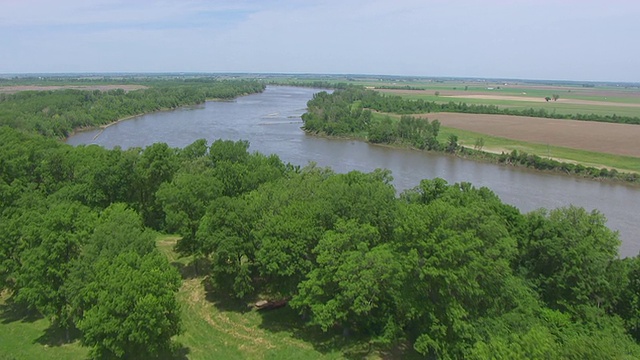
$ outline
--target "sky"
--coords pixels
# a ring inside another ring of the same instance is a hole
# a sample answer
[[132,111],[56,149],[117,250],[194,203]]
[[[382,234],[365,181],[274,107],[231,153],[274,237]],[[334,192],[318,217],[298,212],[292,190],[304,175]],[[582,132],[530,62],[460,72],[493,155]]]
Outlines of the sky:
[[357,74],[592,81],[640,82],[640,0],[318,0],[222,0],[218,1],[188,0],[163,1],[135,0],[0,0],[0,74],[37,73],[135,72],[201,72]]

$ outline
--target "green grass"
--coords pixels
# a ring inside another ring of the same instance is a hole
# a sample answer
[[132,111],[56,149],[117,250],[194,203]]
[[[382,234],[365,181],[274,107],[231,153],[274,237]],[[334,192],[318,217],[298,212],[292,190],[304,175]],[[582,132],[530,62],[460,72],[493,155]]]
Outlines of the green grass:
[[88,357],[89,349],[81,346],[78,341],[67,344],[62,341],[65,337],[64,333],[57,332],[49,328],[49,321],[15,308],[10,302],[9,295],[5,293],[0,298],[0,359],[4,360],[13,359],[84,359]]

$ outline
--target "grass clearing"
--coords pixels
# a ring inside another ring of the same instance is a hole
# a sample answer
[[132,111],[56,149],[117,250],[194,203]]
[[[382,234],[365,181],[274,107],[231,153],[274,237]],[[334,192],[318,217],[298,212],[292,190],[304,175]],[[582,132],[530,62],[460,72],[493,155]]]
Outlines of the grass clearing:
[[4,360],[13,359],[86,359],[89,353],[89,349],[81,346],[78,340],[68,344],[62,341],[64,334],[49,329],[49,321],[18,309],[10,302],[10,294],[4,292],[0,297],[0,359]]

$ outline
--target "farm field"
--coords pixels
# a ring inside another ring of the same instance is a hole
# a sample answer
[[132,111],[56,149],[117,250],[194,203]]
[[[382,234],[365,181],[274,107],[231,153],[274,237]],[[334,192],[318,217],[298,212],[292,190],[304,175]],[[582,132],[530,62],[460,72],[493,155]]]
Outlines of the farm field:
[[[529,109],[543,109],[549,112],[566,115],[573,114],[589,114],[640,117],[640,83],[623,83],[607,84],[603,83],[517,80],[451,79],[406,78],[349,76],[340,77],[336,76],[329,78],[310,78],[304,79],[282,78],[274,78],[279,84],[324,82],[343,83],[362,86],[387,94],[400,96],[409,99],[418,99],[440,103],[459,102],[470,104],[495,105],[500,107],[518,110]],[[546,102],[545,98],[558,95],[557,101]]]
[[472,149],[476,147],[476,141],[481,138],[484,144],[481,150],[487,152],[498,154],[503,153],[509,153],[515,150],[530,154],[534,154],[544,158],[551,158],[558,161],[570,163],[579,163],[583,165],[598,168],[604,168],[615,169],[619,171],[640,173],[640,162],[638,158],[633,157],[613,155],[569,148],[521,141],[483,134],[475,132],[449,127],[441,126],[440,131],[440,138],[447,139],[450,135],[454,135],[458,137],[458,143],[463,146]]
[[[516,150],[564,161],[580,163],[587,166],[615,168],[619,170],[636,172],[640,171],[640,126],[634,125],[502,115],[432,113],[417,115],[432,120],[438,119],[442,123],[441,136],[456,135],[463,146],[474,147],[475,140],[482,138],[484,142],[483,151],[499,153]],[[565,115],[578,114],[590,114],[640,117],[640,87],[636,84],[551,84],[522,82],[474,81],[425,81],[387,82],[378,83],[371,81],[362,84],[383,93],[410,99],[418,99],[440,103],[454,102],[481,105],[490,105],[517,110],[530,109],[543,109],[548,113],[556,113]],[[554,96],[558,99],[548,101],[544,98]]]
[[[450,102],[483,105],[494,105],[499,107],[519,110],[532,108],[536,109],[543,109],[549,113],[568,114],[586,114],[613,115],[633,117],[640,117],[640,90],[580,90],[556,90],[552,89],[544,90],[536,88],[532,89],[525,87],[507,90],[503,89],[498,90],[474,89],[470,87],[468,91],[460,90],[453,90],[450,86],[448,89],[438,90],[433,89],[425,90],[381,89],[376,90],[386,94],[397,95],[410,99],[446,103]],[[561,96],[556,100],[546,101],[544,97],[551,97],[555,94]]]
[[494,136],[534,143],[626,156],[640,157],[640,147],[637,142],[640,137],[640,126],[636,125],[552,119],[517,116],[477,114],[441,113],[432,113],[420,116],[439,120],[443,126],[456,128]]

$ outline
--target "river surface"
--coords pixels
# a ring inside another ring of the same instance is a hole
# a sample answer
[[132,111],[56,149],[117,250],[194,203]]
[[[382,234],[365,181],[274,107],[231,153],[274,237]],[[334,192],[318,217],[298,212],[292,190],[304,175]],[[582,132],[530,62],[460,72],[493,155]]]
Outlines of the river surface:
[[337,172],[356,170],[367,172],[380,168],[391,169],[397,191],[415,187],[421,179],[440,177],[452,184],[465,181],[477,187],[485,186],[493,190],[504,202],[515,206],[525,213],[540,207],[551,209],[573,204],[589,210],[597,209],[607,217],[609,227],[620,232],[622,243],[620,254],[624,257],[637,255],[640,250],[640,188],[622,184],[601,183],[596,181],[472,161],[441,154],[405,149],[395,149],[352,140],[328,139],[307,135],[299,128],[303,125],[299,116],[305,112],[306,103],[318,89],[269,86],[263,93],[245,96],[229,102],[208,102],[202,105],[144,115],[115,124],[105,129],[78,133],[67,140],[70,145],[98,144],[107,148],[119,146],[124,149],[131,147],[144,147],[156,142],[164,142],[173,147],[183,147],[200,138],[205,138],[210,143],[217,139],[250,140],[250,150],[268,154],[276,154],[285,162],[303,166],[311,162],[330,167]]

